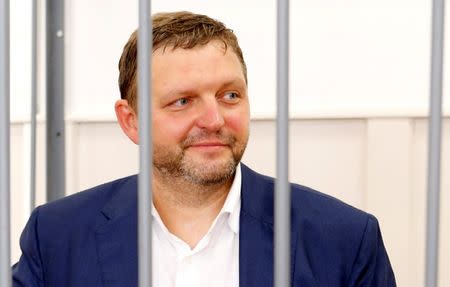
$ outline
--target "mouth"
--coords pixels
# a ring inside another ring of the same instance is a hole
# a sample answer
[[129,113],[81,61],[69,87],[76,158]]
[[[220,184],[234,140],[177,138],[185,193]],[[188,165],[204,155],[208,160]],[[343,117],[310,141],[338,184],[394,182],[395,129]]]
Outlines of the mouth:
[[225,143],[217,141],[205,141],[203,142],[197,142],[192,144],[188,146],[188,149],[201,152],[212,153],[218,152],[223,150],[229,148],[229,145]]
[[183,143],[184,149],[189,150],[208,153],[212,153],[221,152],[228,149],[232,149],[235,142],[234,138],[232,136],[226,135],[213,136],[209,135],[198,135],[192,136],[187,138]]
[[200,143],[195,143],[190,145],[190,147],[215,147],[224,146],[228,146],[227,144],[220,142],[198,142]]
[[198,149],[203,150],[216,150],[228,147],[228,145],[223,143],[217,142],[203,142],[199,143],[196,143],[191,145],[190,144],[188,148]]

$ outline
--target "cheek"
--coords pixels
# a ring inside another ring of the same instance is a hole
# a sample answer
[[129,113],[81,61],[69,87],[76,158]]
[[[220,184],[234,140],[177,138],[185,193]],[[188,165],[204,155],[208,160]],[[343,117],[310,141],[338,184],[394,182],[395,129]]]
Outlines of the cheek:
[[236,114],[228,115],[226,120],[228,128],[234,133],[236,137],[241,137],[239,138],[245,137],[247,136],[249,128],[249,120],[248,113],[238,113],[240,114]]
[[163,143],[176,142],[182,141],[186,136],[190,130],[191,124],[186,118],[169,116],[153,115],[152,127],[153,129],[154,141]]

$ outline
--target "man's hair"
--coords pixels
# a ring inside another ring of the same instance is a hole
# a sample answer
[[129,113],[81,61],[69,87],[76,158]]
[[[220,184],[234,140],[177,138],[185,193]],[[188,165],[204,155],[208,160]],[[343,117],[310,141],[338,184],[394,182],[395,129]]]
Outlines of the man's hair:
[[[227,28],[224,24],[205,15],[200,15],[184,11],[179,12],[170,12],[154,14],[152,18],[153,38],[153,52],[160,48],[164,49],[168,48],[177,49],[175,48],[191,49],[197,46],[203,46],[214,40],[220,40],[224,45],[225,51],[229,46],[237,56],[241,63],[245,80],[247,83],[247,70],[242,51],[238,43],[237,37],[232,30]],[[119,86],[122,99],[126,99],[131,107],[137,112],[137,81],[136,77],[137,71],[137,30],[132,33],[124,48],[119,63]]]

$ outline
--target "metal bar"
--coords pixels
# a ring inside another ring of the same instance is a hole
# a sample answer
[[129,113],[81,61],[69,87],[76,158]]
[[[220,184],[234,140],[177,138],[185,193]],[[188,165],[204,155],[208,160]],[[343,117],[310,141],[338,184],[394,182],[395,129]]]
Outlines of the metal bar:
[[0,0],[0,286],[5,287],[11,286],[11,270],[10,266],[11,262],[10,253],[10,11],[9,0]]
[[152,163],[151,100],[151,71],[152,37],[151,8],[149,0],[139,0],[139,18],[138,41],[138,100],[140,159],[140,163],[138,199],[138,243],[139,265],[138,273],[139,275],[139,287],[151,287],[152,256],[151,247],[151,220],[150,222],[152,195]]
[[30,210],[31,212],[35,206],[36,188],[36,133],[37,125],[36,121],[37,109],[37,23],[37,0],[32,0],[32,58],[31,67],[32,71],[31,80],[31,110],[30,143]]
[[275,197],[275,259],[274,266],[276,287],[290,287],[290,215],[291,205],[288,164],[289,120],[289,0],[278,0],[277,5],[277,154],[277,173]]
[[432,40],[431,63],[431,72],[429,118],[429,133],[428,156],[428,181],[427,186],[428,190],[427,207],[427,226],[426,257],[426,263],[425,286],[430,287],[437,287],[438,269],[439,225],[439,215],[440,177],[441,138],[442,124],[442,91],[443,69],[444,31],[444,0],[433,0],[432,25]]
[[47,93],[46,102],[46,138],[47,142],[46,153],[47,172],[46,176],[47,192],[47,200],[51,201],[65,196],[65,139],[64,116],[64,31],[64,0],[47,0],[46,13],[46,65],[47,69],[46,78]]

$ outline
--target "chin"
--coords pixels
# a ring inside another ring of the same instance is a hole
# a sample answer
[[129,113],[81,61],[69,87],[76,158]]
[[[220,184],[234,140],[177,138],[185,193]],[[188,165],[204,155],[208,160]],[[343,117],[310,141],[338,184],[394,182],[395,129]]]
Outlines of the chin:
[[232,178],[235,172],[237,164],[232,158],[227,160],[218,161],[212,160],[208,160],[195,163],[191,161],[185,165],[183,165],[183,174],[186,179],[191,182],[197,184],[206,185],[210,185],[221,184],[226,182]]

